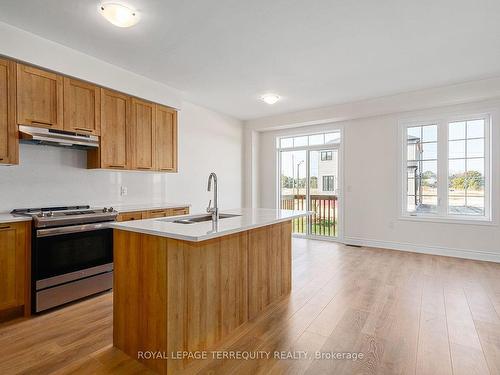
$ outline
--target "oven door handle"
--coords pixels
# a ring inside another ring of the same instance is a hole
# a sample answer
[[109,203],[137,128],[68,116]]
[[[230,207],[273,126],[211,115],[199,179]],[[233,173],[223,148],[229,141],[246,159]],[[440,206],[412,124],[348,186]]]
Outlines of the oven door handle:
[[54,228],[40,229],[36,231],[36,238],[53,236],[65,234],[86,232],[98,230],[109,229],[110,225],[109,221],[104,223],[85,224]]

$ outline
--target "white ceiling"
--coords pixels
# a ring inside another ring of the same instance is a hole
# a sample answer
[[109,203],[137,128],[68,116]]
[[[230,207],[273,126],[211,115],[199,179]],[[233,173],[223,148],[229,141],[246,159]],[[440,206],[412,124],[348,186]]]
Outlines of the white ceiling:
[[[357,100],[492,76],[500,74],[500,0],[199,0],[195,1],[155,0],[122,0],[141,12],[141,23],[130,29],[115,28],[97,13],[98,0],[0,0],[0,20],[184,91],[187,99],[242,119],[248,119]],[[283,96],[283,101],[271,106],[258,101],[260,94],[270,91]]]

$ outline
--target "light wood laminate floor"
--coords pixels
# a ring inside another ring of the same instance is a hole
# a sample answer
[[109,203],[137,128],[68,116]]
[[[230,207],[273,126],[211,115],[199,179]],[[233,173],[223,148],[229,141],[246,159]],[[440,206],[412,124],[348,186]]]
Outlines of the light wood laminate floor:
[[[293,292],[288,298],[273,306],[261,317],[244,325],[228,340],[220,345],[227,351],[306,351],[314,356],[316,352],[359,352],[364,354],[363,360],[315,360],[309,357],[296,360],[208,360],[192,362],[185,373],[236,374],[455,374],[500,374],[500,264],[377,249],[347,247],[327,242],[295,239],[293,243]],[[149,374],[147,369],[112,346],[112,294],[109,293],[32,319],[16,321],[0,326],[0,374]]]

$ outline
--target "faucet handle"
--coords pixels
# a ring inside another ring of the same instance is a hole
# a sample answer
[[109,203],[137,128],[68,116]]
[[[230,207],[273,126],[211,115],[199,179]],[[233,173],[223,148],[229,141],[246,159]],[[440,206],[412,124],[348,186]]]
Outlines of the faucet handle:
[[212,208],[211,205],[212,201],[210,198],[208,205],[207,210],[206,208],[207,212],[211,212]]

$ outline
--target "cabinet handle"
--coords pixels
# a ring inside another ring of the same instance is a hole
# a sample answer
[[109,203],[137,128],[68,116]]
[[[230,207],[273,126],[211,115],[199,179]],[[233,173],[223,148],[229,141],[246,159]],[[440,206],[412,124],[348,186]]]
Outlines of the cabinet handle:
[[76,130],[81,131],[88,132],[92,133],[94,131],[90,129],[80,128],[73,128]]
[[44,125],[53,126],[53,123],[39,121],[33,120],[28,119],[27,121],[31,122],[33,124],[37,124]]
[[0,226],[0,230],[10,229],[12,227],[10,226]]

